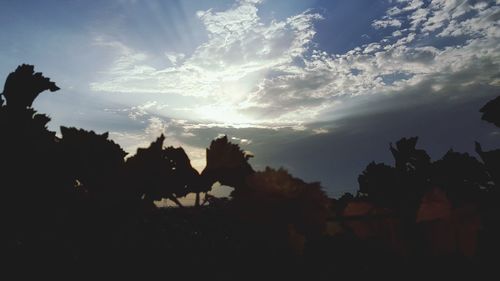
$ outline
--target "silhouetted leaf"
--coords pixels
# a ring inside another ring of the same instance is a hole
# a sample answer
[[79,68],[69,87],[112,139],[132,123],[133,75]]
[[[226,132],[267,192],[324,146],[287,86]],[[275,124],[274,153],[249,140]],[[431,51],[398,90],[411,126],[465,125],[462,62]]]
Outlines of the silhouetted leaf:
[[494,124],[495,126],[500,127],[500,96],[485,104],[479,111],[483,113],[481,119]]
[[23,64],[17,68],[15,72],[10,73],[7,78],[5,84],[3,94],[6,100],[8,107],[12,109],[22,109],[27,107],[31,107],[33,102],[40,93],[46,90],[50,90],[52,92],[59,90],[59,89],[54,82],[50,81],[50,79],[45,77],[40,72],[34,73],[34,65],[29,65]]

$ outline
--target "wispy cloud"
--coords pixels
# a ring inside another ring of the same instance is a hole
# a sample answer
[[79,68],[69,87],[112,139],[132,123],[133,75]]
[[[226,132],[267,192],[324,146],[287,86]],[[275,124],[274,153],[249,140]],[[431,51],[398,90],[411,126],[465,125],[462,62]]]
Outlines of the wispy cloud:
[[391,19],[387,19],[377,20],[372,23],[372,26],[377,29],[391,27],[401,27],[401,23],[399,20],[392,18]]
[[[302,124],[315,121],[340,106],[343,97],[348,97],[371,94],[395,93],[437,75],[443,78],[440,87],[445,83],[455,83],[445,78],[484,61],[500,66],[499,52],[500,40],[499,16],[500,12],[499,3],[476,1],[443,1],[397,0],[382,18],[374,21],[372,27],[380,29],[391,28],[390,34],[380,41],[360,46],[342,54],[333,54],[322,51],[314,42],[315,29],[314,23],[323,19],[321,15],[311,11],[307,11],[280,21],[274,20],[264,24],[258,13],[259,1],[239,1],[226,11],[200,10],[196,15],[205,26],[209,40],[197,47],[192,55],[168,53],[161,59],[168,60],[172,66],[160,69],[148,63],[149,55],[139,50],[133,50],[117,41],[98,39],[95,44],[116,49],[118,55],[113,65],[106,71],[103,80],[92,83],[91,87],[94,91],[172,94],[196,97],[201,102],[183,107],[195,118],[218,122],[225,121],[231,124],[277,125],[282,124]],[[477,67],[481,78],[470,83],[493,83],[496,73],[488,73]]]

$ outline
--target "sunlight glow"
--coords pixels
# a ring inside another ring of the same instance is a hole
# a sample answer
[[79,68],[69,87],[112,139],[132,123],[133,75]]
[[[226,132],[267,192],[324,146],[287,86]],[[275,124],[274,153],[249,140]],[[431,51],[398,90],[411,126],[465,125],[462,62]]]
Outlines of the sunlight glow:
[[198,107],[193,111],[203,119],[207,121],[222,123],[229,125],[253,124],[258,122],[238,112],[237,108],[230,104],[212,104]]

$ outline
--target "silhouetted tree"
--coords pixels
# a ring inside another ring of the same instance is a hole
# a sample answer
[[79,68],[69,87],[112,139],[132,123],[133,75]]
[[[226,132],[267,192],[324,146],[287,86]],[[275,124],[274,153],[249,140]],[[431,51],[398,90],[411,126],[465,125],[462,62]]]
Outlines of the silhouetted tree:
[[65,176],[71,177],[71,181],[75,184],[76,187],[82,189],[86,192],[94,199],[101,200],[110,203],[114,201],[126,199],[121,197],[125,194],[130,193],[130,190],[125,190],[123,179],[126,152],[117,144],[108,138],[108,133],[98,134],[92,131],[86,131],[81,129],[61,127],[62,138],[59,142],[64,156],[64,161],[66,164]]
[[72,202],[72,196],[70,186],[60,174],[64,166],[54,132],[50,132],[47,128],[47,124],[51,119],[47,116],[36,112],[31,106],[34,99],[45,90],[55,91],[59,89],[56,85],[40,73],[35,73],[32,65],[21,65],[14,72],[10,73],[6,81],[2,95],[6,103],[0,102],[0,185],[2,192],[0,207],[0,218],[2,222],[1,249],[12,257],[22,256],[23,251],[29,249],[28,253],[35,254],[34,249],[42,249],[48,245],[53,245],[55,249],[62,243],[61,222],[67,221],[69,208]]
[[494,124],[495,126],[500,127],[500,96],[485,104],[480,110],[483,114],[481,118],[481,119]]
[[267,167],[264,171],[258,171],[246,178],[246,187],[241,193],[235,195],[234,201],[238,202],[243,201],[254,207],[254,214],[261,213],[260,219],[267,219],[273,216],[279,216],[278,219],[274,218],[277,223],[293,224],[300,233],[307,234],[316,234],[323,233],[330,203],[319,182],[307,183],[290,175],[286,170],[282,169],[277,170]]
[[183,149],[170,147],[164,148],[163,145],[165,138],[162,134],[156,141],[152,142],[148,148],[139,148],[136,154],[128,159],[126,163],[128,175],[132,184],[138,187],[143,195],[145,200],[151,203],[165,198],[174,201],[178,206],[182,206],[178,198],[185,196],[193,190],[197,190],[200,181],[198,172],[191,166],[190,161]]
[[431,181],[433,185],[440,188],[445,191],[447,195],[455,205],[460,205],[467,202],[477,202],[480,190],[488,185],[489,177],[483,164],[473,157],[466,153],[461,153],[449,150],[442,158],[432,164],[432,177]]
[[403,138],[396,142],[396,147],[393,147],[392,142],[390,145],[390,149],[393,156],[395,160],[395,165],[396,169],[411,175],[418,173],[425,173],[430,165],[430,158],[428,154],[423,150],[415,148],[419,137],[413,137],[411,138]]
[[396,142],[396,146],[390,145],[390,149],[395,161],[395,168],[384,164],[370,163],[365,170],[358,178],[360,193],[368,195],[368,199],[380,206],[392,208],[396,210],[401,214],[406,213],[410,220],[416,211],[421,198],[429,187],[431,162],[427,153],[423,150],[415,148],[419,137],[414,137],[410,138],[403,138]]
[[[167,272],[191,270],[189,276],[220,277],[211,271],[218,264],[227,264],[226,271],[218,271],[224,279],[238,279],[242,272],[253,273],[242,278],[253,279],[259,274],[271,270],[273,279],[293,277],[302,280],[328,267],[335,268],[327,273],[338,273],[341,266],[348,275],[354,270],[370,274],[393,269],[402,264],[410,265],[406,268],[422,270],[424,262],[418,258],[400,259],[396,255],[387,263],[388,249],[398,243],[401,235],[414,247],[410,254],[421,253],[422,221],[431,229],[430,234],[443,234],[436,218],[451,221],[461,232],[459,242],[475,235],[478,228],[476,206],[480,204],[483,253],[493,256],[499,253],[500,150],[484,151],[477,142],[476,149],[484,164],[467,154],[450,151],[433,164],[425,151],[416,148],[418,137],[404,138],[389,146],[395,161],[394,167],[372,161],[358,178],[359,190],[357,197],[347,194],[339,200],[329,199],[318,182],[307,183],[291,175],[285,170],[267,168],[263,171],[254,171],[248,161],[251,156],[224,137],[212,141],[207,151],[207,164],[201,175],[192,167],[188,156],[182,148],[164,147],[165,136],[161,135],[146,148],[139,148],[136,154],[127,159],[124,150],[109,138],[108,133],[101,134],[74,128],[61,127],[61,138],[47,129],[49,117],[30,108],[36,97],[45,90],[56,91],[60,88],[29,65],[21,65],[8,76],[0,101],[0,219],[2,226],[0,237],[0,253],[9,261],[24,268],[39,264],[63,268],[67,265],[92,270],[95,265],[115,266],[126,272],[131,269],[156,273],[159,266],[168,266]],[[152,202],[166,198],[181,206],[179,199],[189,193],[196,193],[196,206],[200,206],[200,194],[204,193],[209,205],[192,210],[185,208],[156,208]],[[482,107],[483,119],[499,126],[499,97]],[[235,188],[230,198],[218,199],[208,193],[215,182]],[[372,240],[372,232],[381,238],[390,233],[389,245]],[[335,219],[335,236],[326,230],[328,217]],[[308,248],[313,250],[299,258],[291,252],[299,253]],[[437,264],[452,263],[454,259],[444,258]],[[366,239],[355,238],[365,229]],[[325,279],[339,276],[318,273]],[[154,211],[142,212],[144,206],[152,207]],[[445,211],[437,215],[435,210],[440,208]],[[363,221],[356,221],[356,214]]]
[[[498,238],[500,234],[500,216],[497,215],[500,213],[500,149],[496,149],[488,151],[484,151],[479,143],[475,142],[475,150],[483,161],[493,183],[483,192],[480,206],[483,231],[482,232],[482,238],[480,242],[480,252],[485,259],[483,260],[493,268],[496,266],[491,262],[495,260],[500,250],[500,241]],[[496,127],[500,127],[500,96],[486,103],[479,111],[483,113],[482,120],[493,123]]]
[[475,149],[479,156],[480,156],[486,167],[491,176],[492,180],[495,182],[496,186],[500,186],[500,149],[493,150],[489,151],[483,151],[482,147],[481,146],[478,142],[475,142]]
[[393,154],[395,161],[395,167],[398,171],[401,185],[404,190],[400,195],[400,214],[407,217],[407,221],[413,221],[422,196],[430,189],[430,171],[431,163],[429,155],[424,150],[415,148],[419,137],[413,137],[411,138],[403,138],[396,142],[396,147],[390,146],[391,153]]
[[201,183],[200,176],[197,170],[192,167],[190,160],[183,148],[180,147],[176,148],[169,146],[164,149],[164,153],[165,157],[171,163],[172,167],[172,177],[170,181],[172,188],[173,192],[177,198],[181,197],[185,197],[189,193],[191,193],[198,189],[198,187]]
[[31,107],[33,102],[40,93],[46,90],[50,90],[52,92],[59,90],[55,83],[50,81],[50,79],[45,77],[40,72],[34,73],[34,65],[29,65],[23,64],[16,69],[15,72],[9,74],[6,80],[4,88],[3,95],[5,98],[9,109],[16,110],[24,109],[27,107]]
[[358,178],[359,188],[359,192],[363,195],[367,196],[374,203],[382,207],[395,208],[399,208],[400,201],[405,187],[402,184],[399,171],[395,168],[382,163],[371,162]]
[[227,136],[225,136],[212,141],[209,148],[206,149],[206,166],[201,174],[202,182],[197,193],[210,191],[214,183],[218,181],[223,185],[229,186],[236,189],[232,193],[237,193],[240,189],[245,187],[245,181],[248,176],[255,172],[248,162],[252,155],[248,154],[241,150],[239,146],[228,141]]
[[7,191],[16,194],[26,200],[40,196],[39,200],[43,198],[48,199],[56,195],[55,190],[59,188],[61,184],[56,184],[57,178],[61,163],[57,161],[59,156],[57,148],[55,133],[47,130],[47,123],[51,120],[48,116],[38,113],[31,108],[32,101],[44,90],[55,91],[59,89],[54,83],[40,73],[34,73],[32,65],[21,65],[13,72],[8,75],[2,95],[6,98],[7,104],[0,106],[0,130],[2,134],[0,141],[0,152],[1,156],[0,167],[3,173],[4,187]]

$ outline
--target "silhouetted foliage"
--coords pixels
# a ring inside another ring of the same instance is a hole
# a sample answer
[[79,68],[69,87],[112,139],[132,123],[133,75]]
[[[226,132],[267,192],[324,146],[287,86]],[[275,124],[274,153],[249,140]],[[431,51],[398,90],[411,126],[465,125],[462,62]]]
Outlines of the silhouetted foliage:
[[500,185],[500,149],[493,150],[489,151],[483,151],[483,150],[480,144],[476,142],[475,145],[475,149],[476,151],[483,161],[492,178],[496,185]]
[[434,186],[438,186],[446,192],[448,196],[455,205],[460,205],[469,202],[477,202],[481,189],[486,187],[488,184],[489,176],[483,164],[481,163],[475,158],[466,153],[461,153],[450,150],[443,156],[443,158],[433,163],[432,168],[432,182]]
[[182,148],[176,148],[170,147],[164,148],[163,143],[166,138],[162,135],[147,148],[139,148],[136,154],[127,160],[126,164],[130,182],[135,186],[140,187],[140,192],[149,203],[163,199],[170,199],[180,206],[182,206],[178,198],[183,197],[197,188],[200,181],[198,173],[191,165],[188,157]]
[[213,183],[217,182],[235,188],[235,192],[244,187],[246,178],[255,172],[248,162],[248,159],[252,157],[252,156],[242,151],[238,145],[230,143],[226,135],[211,142],[210,147],[206,149],[206,166],[201,174],[204,184],[202,192],[206,192],[210,190]]
[[[485,256],[492,257],[497,256],[500,249],[500,242],[498,238],[500,235],[500,218],[498,215],[500,212],[500,149],[484,151],[479,143],[475,142],[475,149],[481,158],[491,178],[493,185],[486,189],[485,195],[483,195],[480,207],[482,214],[482,224],[484,228],[482,234],[483,238],[480,245],[481,249],[481,253]],[[483,113],[482,119],[489,122],[493,123],[495,126],[500,127],[500,96],[490,101],[479,110]]]
[[63,162],[67,163],[65,173],[77,187],[84,190],[95,198],[110,201],[122,194],[124,190],[119,190],[123,185],[122,179],[126,153],[122,150],[120,146],[108,139],[108,133],[98,134],[92,131],[86,131],[81,129],[61,127],[62,138],[59,142],[64,157]]
[[[255,171],[248,161],[251,156],[225,136],[212,141],[206,152],[207,164],[201,174],[193,168],[184,149],[164,146],[165,136],[161,135],[146,148],[139,148],[135,154],[125,159],[128,154],[105,133],[61,126],[61,137],[48,130],[49,117],[30,108],[36,97],[45,90],[56,91],[60,89],[30,65],[22,65],[8,76],[0,101],[0,179],[1,255],[7,267],[29,269],[37,265],[94,273],[103,270],[126,275],[136,270],[144,280],[148,275],[176,277],[177,272],[183,279],[248,280],[264,279],[329,280],[338,277],[404,276],[407,272],[461,272],[462,269],[489,269],[500,249],[500,206],[500,150],[484,151],[478,142],[475,148],[483,163],[469,154],[450,151],[434,163],[424,150],[416,148],[418,137],[404,138],[389,146],[396,165],[371,162],[358,178],[359,190],[356,196],[347,193],[338,200],[327,197],[320,183],[307,183],[291,175],[284,169],[267,168],[263,171]],[[157,208],[154,201],[168,199],[183,207],[181,200],[189,194],[196,194],[195,208]],[[482,108],[483,119],[498,125],[497,98]],[[235,188],[229,198],[218,198],[208,193],[216,182]],[[205,194],[204,205],[200,201],[201,193]],[[457,263],[468,265],[456,270]],[[477,258],[478,263],[472,263],[469,258]]]
[[430,158],[425,151],[420,149],[416,149],[416,145],[419,137],[413,137],[411,138],[403,138],[396,142],[396,147],[393,147],[392,142],[390,145],[390,149],[393,156],[394,156],[396,168],[402,171],[409,173],[416,172],[420,169],[425,168],[430,165]]
[[500,127],[500,97],[498,97],[494,99],[485,104],[480,110],[483,114],[481,118],[481,119],[494,124],[495,126]]
[[52,92],[59,90],[55,83],[50,81],[50,79],[43,76],[41,72],[34,73],[34,66],[23,64],[17,68],[15,72],[11,73],[7,78],[5,84],[3,94],[6,100],[9,109],[16,110],[24,109],[27,107],[31,107],[33,102],[40,93],[46,90],[50,90]]
[[371,162],[358,178],[359,188],[360,193],[367,196],[375,203],[381,206],[394,208],[398,207],[398,201],[402,196],[404,189],[398,172],[395,168],[382,163]]
[[430,169],[431,165],[430,158],[427,153],[423,150],[416,148],[418,137],[403,138],[396,142],[396,148],[390,143],[390,149],[395,161],[395,168],[382,163],[378,164],[373,162],[368,165],[366,169],[358,178],[360,189],[360,195],[366,195],[369,200],[381,207],[386,207],[395,210],[399,215],[408,217],[403,221],[412,221],[415,215],[421,199],[423,195],[428,189],[430,185]]
[[[385,248],[393,247],[395,251],[419,256],[423,255],[427,256],[449,254],[476,255],[479,233],[479,216],[483,218],[484,233],[496,232],[499,222],[491,218],[493,202],[500,202],[496,197],[497,193],[491,184],[491,180],[495,180],[498,173],[500,154],[496,151],[484,152],[476,142],[476,150],[483,160],[484,164],[468,154],[449,151],[440,160],[433,162],[425,151],[416,148],[417,137],[400,139],[394,147],[391,143],[390,148],[395,160],[395,167],[371,162],[358,178],[359,186],[359,195],[348,203],[344,203],[344,208],[350,212],[359,212],[365,217],[390,211],[383,216],[387,218],[396,218],[397,223],[389,220],[382,221],[382,225],[377,225],[375,220],[369,223],[351,223],[347,225],[359,237],[377,237],[382,240],[390,236],[390,242]],[[389,227],[397,231],[380,235],[380,230]],[[385,208],[378,212],[376,208]],[[363,200],[357,204],[355,200]]]
[[329,202],[328,198],[319,183],[307,183],[297,178],[292,177],[288,172],[282,169],[276,170],[267,167],[264,171],[260,171],[248,176],[245,184],[246,188],[239,193],[235,194],[234,201],[244,212],[248,212],[247,216],[252,216],[260,222],[263,220],[271,220],[273,225],[283,224],[285,226],[291,225],[299,232],[305,235],[311,234],[317,235],[323,232],[328,214]]

